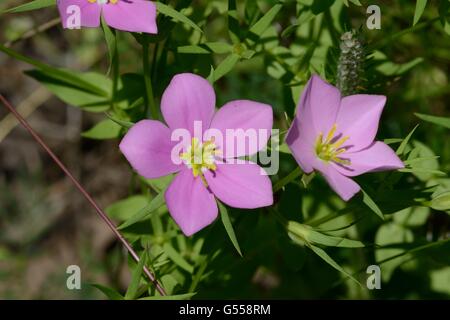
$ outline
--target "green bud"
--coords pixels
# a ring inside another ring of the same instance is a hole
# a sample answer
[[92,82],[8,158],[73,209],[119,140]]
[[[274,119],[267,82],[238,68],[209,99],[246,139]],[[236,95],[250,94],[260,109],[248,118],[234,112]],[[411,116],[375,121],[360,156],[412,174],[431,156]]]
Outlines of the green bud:
[[341,37],[340,50],[340,55],[337,73],[337,87],[341,92],[342,96],[346,96],[354,94],[358,92],[358,88],[361,84],[364,71],[365,53],[363,42],[359,34],[355,31],[345,32]]

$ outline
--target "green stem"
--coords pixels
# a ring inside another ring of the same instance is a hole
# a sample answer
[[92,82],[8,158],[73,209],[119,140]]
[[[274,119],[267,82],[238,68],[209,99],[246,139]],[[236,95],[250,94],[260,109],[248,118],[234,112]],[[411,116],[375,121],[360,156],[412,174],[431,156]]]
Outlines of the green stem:
[[116,112],[115,103],[117,95],[118,86],[119,74],[119,66],[118,51],[117,38],[114,46],[114,50],[111,63],[112,65],[112,77],[113,81],[112,86],[112,93],[111,106],[112,110]]
[[153,91],[151,75],[151,70],[149,60],[149,44],[147,40],[144,40],[142,44],[143,52],[143,61],[144,79],[146,92],[145,101],[145,116],[147,116],[148,110],[150,108],[151,117],[154,119],[158,119],[158,110],[155,101]]
[[295,169],[285,177],[278,181],[273,188],[273,191],[274,193],[280,190],[288,184],[294,180],[301,176],[302,172],[300,168],[301,167],[298,167]]

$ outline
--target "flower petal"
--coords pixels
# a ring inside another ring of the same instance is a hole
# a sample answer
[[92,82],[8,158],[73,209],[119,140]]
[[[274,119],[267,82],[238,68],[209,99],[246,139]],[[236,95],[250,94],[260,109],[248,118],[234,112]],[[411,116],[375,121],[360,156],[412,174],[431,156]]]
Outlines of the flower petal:
[[340,93],[338,89],[323,80],[318,75],[313,75],[306,86],[301,99],[297,111],[298,117],[304,117],[308,119],[318,135],[321,132],[326,135],[335,123],[339,108],[341,99]]
[[269,206],[273,204],[273,197],[271,181],[267,175],[263,175],[261,170],[264,170],[255,163],[247,162],[245,163],[217,163],[217,170],[213,172],[208,171],[204,174],[210,188],[217,198],[232,207],[250,209]]
[[338,115],[336,120],[338,131],[344,135],[349,137],[345,145],[351,147],[350,151],[353,152],[366,148],[374,141],[378,128],[379,122],[386,100],[386,96],[376,95],[361,95],[345,96],[342,100]]
[[294,157],[304,172],[311,173],[313,170],[314,165],[318,160],[314,150],[314,146],[316,137],[314,135],[314,131],[311,127],[311,123],[299,118],[300,117],[295,117],[286,137],[286,143],[291,151]]
[[399,169],[404,167],[403,163],[396,154],[389,146],[382,142],[374,142],[371,146],[363,150],[353,153],[345,153],[341,155],[341,158],[349,160],[351,164],[347,166],[334,165],[339,172],[347,176],[357,176],[369,172],[383,171]]
[[150,120],[142,120],[134,125],[128,132],[120,143],[120,149],[135,170],[142,176],[149,179],[161,177],[180,170],[180,165],[175,165],[171,158],[171,153],[175,143],[171,141],[171,134],[169,129],[165,125],[158,121]]
[[[101,7],[96,3],[90,3],[85,0],[58,0],[57,4],[63,26],[65,28],[72,29],[76,29],[82,27],[99,27],[100,23]],[[79,21],[77,21],[77,14],[79,14]],[[79,26],[75,25],[79,23]]]
[[204,131],[209,128],[215,109],[216,98],[213,88],[208,81],[201,77],[194,74],[185,73],[176,75],[172,80],[163,95],[161,102],[161,110],[166,122],[172,130],[181,128],[188,129],[194,137],[194,121],[200,121]]
[[345,201],[350,200],[354,195],[360,191],[360,186],[355,182],[351,179],[341,174],[334,166],[330,164],[326,164],[322,162],[318,162],[320,163],[316,169],[321,172],[332,189]]
[[216,139],[216,145],[221,151],[224,158],[231,158],[252,155],[263,149],[265,147],[270,136],[273,123],[273,111],[270,105],[248,100],[236,100],[228,103],[218,110],[214,116],[211,123],[211,129],[219,130],[223,139]]
[[169,186],[165,193],[166,204],[172,217],[186,236],[190,236],[212,223],[218,217],[218,208],[214,196],[204,185],[200,177],[194,178],[191,170],[184,169],[177,175]]
[[131,2],[119,1],[115,4],[104,4],[102,10],[106,23],[110,26],[116,29],[131,32],[140,32],[153,34],[157,34],[156,13],[156,6],[153,2],[144,0],[132,0]]

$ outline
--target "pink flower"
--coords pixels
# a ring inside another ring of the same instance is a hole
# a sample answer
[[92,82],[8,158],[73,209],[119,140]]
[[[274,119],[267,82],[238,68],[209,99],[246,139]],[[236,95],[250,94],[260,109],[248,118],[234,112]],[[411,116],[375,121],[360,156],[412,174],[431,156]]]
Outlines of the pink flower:
[[144,0],[58,0],[57,4],[64,28],[73,29],[83,27],[99,27],[101,14],[108,25],[116,29],[131,32],[140,32],[153,34],[157,34],[156,13],[156,7],[154,3]]
[[382,142],[374,141],[378,128],[380,117],[386,101],[386,96],[358,94],[342,98],[338,89],[327,83],[317,76],[313,76],[308,83],[301,97],[296,116],[287,136],[286,141],[296,160],[305,173],[310,173],[314,170],[320,171],[331,187],[343,200],[347,201],[360,191],[359,185],[350,178],[369,172],[399,169],[404,167],[402,162],[391,148]]
[[[120,149],[135,170],[144,177],[151,179],[177,173],[165,193],[166,203],[170,213],[185,235],[190,236],[213,222],[218,215],[218,208],[215,197],[232,207],[249,209],[270,206],[273,202],[271,182],[267,176],[261,174],[262,168],[253,162],[235,163],[234,158],[255,153],[263,148],[267,143],[273,123],[273,109],[268,105],[246,100],[231,101],[215,112],[216,99],[213,87],[203,78],[193,74],[186,73],[175,76],[164,93],[161,102],[161,111],[168,126],[156,120],[142,120],[131,128],[121,142]],[[265,130],[268,136],[262,141],[258,141],[257,147],[235,150],[225,149],[225,143],[219,139],[205,138],[212,129],[226,137],[228,129]],[[172,134],[182,128],[192,137],[183,147],[179,154],[180,164],[173,160],[173,154],[177,144],[172,139]],[[200,122],[205,130],[196,134],[195,124]],[[193,161],[195,154],[200,155],[200,161]]]

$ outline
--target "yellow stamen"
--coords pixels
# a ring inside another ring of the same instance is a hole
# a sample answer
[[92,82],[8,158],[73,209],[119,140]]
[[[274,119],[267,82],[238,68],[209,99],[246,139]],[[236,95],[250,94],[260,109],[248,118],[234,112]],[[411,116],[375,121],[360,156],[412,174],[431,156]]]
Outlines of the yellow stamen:
[[192,138],[191,144],[184,153],[180,154],[180,159],[182,159],[188,168],[192,170],[193,175],[195,178],[200,177],[203,183],[206,187],[208,186],[207,182],[204,176],[204,172],[207,170],[216,171],[217,167],[215,163],[215,156],[217,155],[218,151],[215,144],[213,139],[205,142],[202,144],[198,138]]
[[337,129],[337,125],[335,123],[332,128],[329,132],[326,139],[325,143],[328,144],[332,140]]
[[337,149],[341,147],[349,138],[349,136],[345,136],[333,144],[334,149]]
[[337,130],[337,124],[334,124],[330,131],[328,133],[324,142],[323,138],[323,134],[320,132],[316,141],[315,151],[317,156],[321,159],[326,162],[330,162],[331,161],[339,164],[346,165],[350,165],[350,161],[345,159],[338,157],[347,150],[341,147],[348,141],[349,137],[345,136],[338,140],[332,143],[333,139],[336,139],[335,135]]

